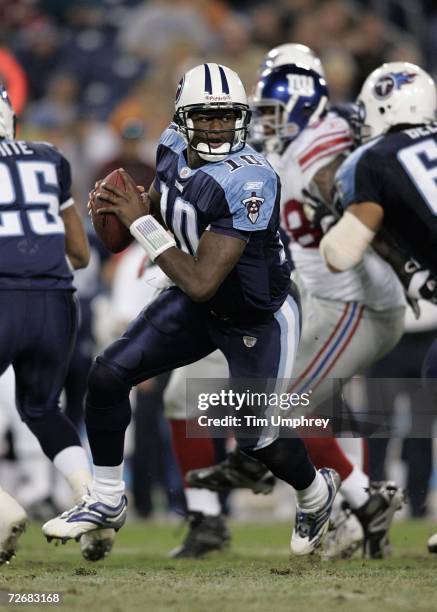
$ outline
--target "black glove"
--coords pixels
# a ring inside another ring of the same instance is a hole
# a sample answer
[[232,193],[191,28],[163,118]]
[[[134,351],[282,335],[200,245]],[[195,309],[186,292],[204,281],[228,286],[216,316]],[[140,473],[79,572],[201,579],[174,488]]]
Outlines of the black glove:
[[415,299],[423,299],[435,304],[437,304],[437,277],[431,273],[428,269],[421,267],[419,263],[413,259],[406,261],[404,267],[404,285],[406,288],[408,297]]
[[325,234],[329,229],[337,220],[335,217],[322,200],[304,188],[303,193],[305,200],[303,204],[303,210],[306,217],[313,226],[319,228]]

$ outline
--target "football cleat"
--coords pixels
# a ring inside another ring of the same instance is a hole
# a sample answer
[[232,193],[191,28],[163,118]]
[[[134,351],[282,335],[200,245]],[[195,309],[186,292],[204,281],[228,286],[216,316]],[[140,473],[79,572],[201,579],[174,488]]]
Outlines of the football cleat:
[[427,544],[428,552],[433,553],[433,554],[437,553],[437,533],[436,533],[429,537]]
[[387,558],[390,554],[390,546],[388,538],[388,533],[393,519],[394,513],[403,506],[405,499],[405,491],[399,488],[392,482],[371,482],[369,485],[369,499],[364,505],[357,509],[352,510],[362,525],[364,532],[364,544],[363,553],[365,558],[382,559]]
[[16,500],[3,490],[0,490],[0,565],[7,563],[15,556],[17,548],[17,542],[19,537],[25,530],[27,523],[27,518],[26,513]]
[[348,559],[352,557],[357,550],[362,549],[364,541],[364,531],[359,521],[346,504],[339,513],[335,520],[331,521],[329,527],[326,537],[321,545],[320,552],[321,557],[326,560],[338,558],[343,559]]
[[307,555],[312,553],[320,547],[328,531],[332,506],[336,495],[341,483],[340,478],[336,471],[330,468],[321,468],[318,472],[323,476],[328,488],[328,499],[319,510],[312,512],[303,512],[297,506],[296,513],[296,518],[291,540],[291,552],[296,555]]
[[229,545],[230,537],[223,515],[213,516],[205,515],[200,512],[189,512],[187,518],[189,526],[189,531],[183,543],[178,547],[172,550],[169,555],[172,558],[199,558],[212,551],[221,551]]
[[112,549],[115,537],[115,529],[100,529],[84,533],[80,538],[80,548],[83,558],[89,561],[98,561],[105,558],[110,553]]
[[243,452],[237,449],[229,454],[225,460],[211,467],[194,470],[189,471],[186,475],[186,481],[190,487],[205,488],[215,491],[219,491],[240,488],[247,488],[251,490],[255,493],[268,494],[272,491],[275,483],[275,478],[262,463]]
[[58,539],[64,542],[70,539],[76,539],[77,541],[86,533],[97,530],[108,529],[113,529],[117,531],[122,527],[126,519],[127,509],[127,499],[124,495],[117,507],[113,507],[100,502],[90,494],[83,496],[77,505],[45,523],[42,528],[43,533],[49,542],[53,539]]

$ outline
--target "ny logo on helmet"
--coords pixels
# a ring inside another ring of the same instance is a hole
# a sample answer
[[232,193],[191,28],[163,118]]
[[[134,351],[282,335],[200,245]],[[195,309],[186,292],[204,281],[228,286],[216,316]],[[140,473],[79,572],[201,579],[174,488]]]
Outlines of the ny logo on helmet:
[[400,72],[398,73],[389,73],[382,76],[377,80],[374,86],[374,93],[377,98],[382,99],[389,97],[395,89],[400,89],[404,85],[412,83],[417,75],[414,73]]
[[288,91],[289,95],[293,95],[297,92],[301,95],[309,97],[314,95],[315,91],[314,80],[312,76],[310,76],[299,74],[288,74],[286,75],[288,82]]
[[247,216],[251,223],[255,224],[259,216],[259,212],[262,205],[265,199],[257,196],[255,192],[252,192],[251,196],[243,200],[242,199],[242,203],[245,207],[247,212]]

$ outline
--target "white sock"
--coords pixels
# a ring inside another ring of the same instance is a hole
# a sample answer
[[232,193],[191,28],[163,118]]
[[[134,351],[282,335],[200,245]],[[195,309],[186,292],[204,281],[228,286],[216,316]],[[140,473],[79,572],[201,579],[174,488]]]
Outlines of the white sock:
[[355,465],[350,475],[342,482],[340,490],[344,497],[351,507],[355,509],[360,507],[368,500],[369,496],[368,492],[366,490],[369,486],[369,478],[361,469],[356,466]]
[[91,488],[92,495],[99,501],[107,505],[115,507],[119,505],[125,490],[125,484],[123,480],[123,462],[117,466],[93,466],[94,472],[94,476]]
[[189,511],[194,511],[201,512],[206,515],[217,516],[221,513],[221,508],[218,495],[217,493],[207,489],[191,488],[186,488],[184,489],[187,505]]
[[85,450],[80,446],[72,446],[64,449],[57,454],[53,460],[53,464],[66,479],[71,486],[75,500],[78,501],[87,491],[91,482],[92,478],[89,462]]
[[310,486],[302,490],[296,490],[297,503],[299,510],[306,512],[312,512],[319,509],[328,499],[329,493],[327,483],[319,471],[316,471],[316,476]]

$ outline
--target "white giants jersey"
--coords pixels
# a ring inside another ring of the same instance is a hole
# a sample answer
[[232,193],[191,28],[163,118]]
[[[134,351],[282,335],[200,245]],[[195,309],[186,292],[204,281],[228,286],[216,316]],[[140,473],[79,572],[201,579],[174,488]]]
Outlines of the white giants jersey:
[[340,273],[333,273],[329,271],[319,251],[319,244],[322,237],[321,231],[313,226],[306,218],[303,211],[303,189],[308,187],[310,182],[318,170],[333,161],[339,154],[348,152],[352,145],[352,139],[347,122],[333,113],[329,113],[325,118],[315,125],[304,130],[288,147],[282,155],[274,154],[268,155],[268,159],[280,177],[282,185],[281,208],[281,224],[290,239],[291,256],[297,271],[308,292],[320,298],[350,302],[354,301],[362,303],[375,310],[382,310],[399,307],[405,304],[404,291],[392,268],[369,248],[361,263],[353,269]]

